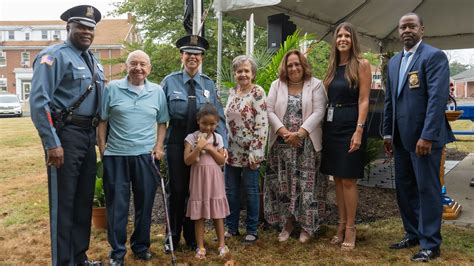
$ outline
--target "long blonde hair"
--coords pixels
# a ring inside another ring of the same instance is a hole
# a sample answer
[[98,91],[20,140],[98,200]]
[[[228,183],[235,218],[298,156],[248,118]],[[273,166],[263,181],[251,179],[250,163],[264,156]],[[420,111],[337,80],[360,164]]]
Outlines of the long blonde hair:
[[332,40],[331,51],[329,60],[328,65],[328,71],[323,81],[325,88],[328,89],[329,85],[333,80],[336,73],[336,69],[340,62],[340,54],[337,48],[336,40],[338,32],[342,29],[347,30],[351,35],[351,48],[350,52],[349,61],[346,66],[345,73],[345,78],[349,84],[350,88],[354,88],[358,86],[359,80],[358,72],[359,64],[359,60],[362,60],[361,55],[357,32],[352,24],[348,22],[343,22],[337,26],[334,32]]

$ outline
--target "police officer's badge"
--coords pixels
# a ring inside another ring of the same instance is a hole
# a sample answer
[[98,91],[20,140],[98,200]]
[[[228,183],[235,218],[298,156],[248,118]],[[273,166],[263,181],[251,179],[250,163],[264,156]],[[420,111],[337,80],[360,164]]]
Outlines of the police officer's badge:
[[90,18],[94,18],[94,11],[93,7],[87,7],[85,16]]
[[413,72],[409,72],[408,75],[409,88],[411,89],[418,88],[420,85],[419,77],[418,75],[418,71],[411,71]]

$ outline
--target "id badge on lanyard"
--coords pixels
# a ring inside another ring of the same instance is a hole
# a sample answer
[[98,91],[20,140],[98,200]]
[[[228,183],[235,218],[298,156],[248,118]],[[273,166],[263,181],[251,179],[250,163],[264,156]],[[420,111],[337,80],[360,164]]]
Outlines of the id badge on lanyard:
[[327,108],[327,116],[326,121],[328,122],[332,122],[333,120],[334,111],[334,107],[331,106]]

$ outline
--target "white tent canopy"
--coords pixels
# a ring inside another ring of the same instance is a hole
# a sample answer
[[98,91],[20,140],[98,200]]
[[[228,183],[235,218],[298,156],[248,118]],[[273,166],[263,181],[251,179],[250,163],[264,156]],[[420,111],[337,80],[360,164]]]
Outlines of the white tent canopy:
[[374,52],[385,51],[397,51],[401,49],[401,44],[398,38],[397,25],[401,16],[409,12],[415,12],[423,18],[425,29],[423,40],[441,49],[458,49],[474,47],[474,0],[280,0],[215,0],[214,6],[216,10],[244,19],[248,19],[251,13],[255,13],[255,23],[260,26],[267,27],[267,16],[282,13],[289,15],[291,20],[304,32],[315,33],[317,37],[329,41],[331,37],[332,30],[341,22],[348,21],[356,26],[361,37],[361,44],[364,50],[370,50]]

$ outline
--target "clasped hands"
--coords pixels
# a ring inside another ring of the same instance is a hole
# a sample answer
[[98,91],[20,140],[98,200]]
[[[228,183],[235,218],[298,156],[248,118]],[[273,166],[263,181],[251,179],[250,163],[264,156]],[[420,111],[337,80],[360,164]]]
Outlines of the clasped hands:
[[291,132],[286,129],[287,128],[282,127],[277,133],[279,136],[283,138],[284,142],[288,144],[293,147],[301,147],[302,145],[302,141],[298,135],[298,132]]

